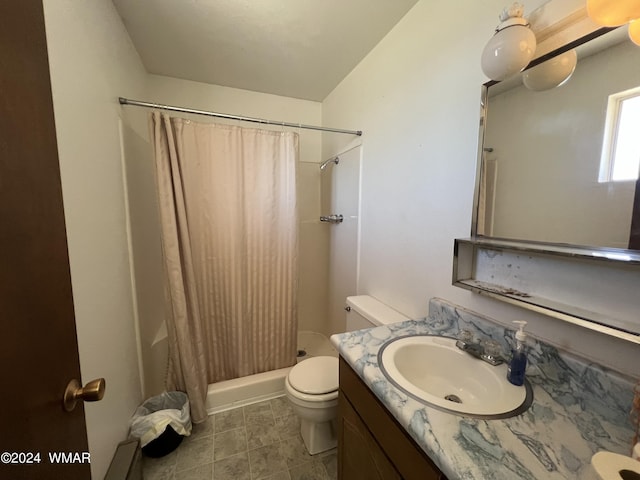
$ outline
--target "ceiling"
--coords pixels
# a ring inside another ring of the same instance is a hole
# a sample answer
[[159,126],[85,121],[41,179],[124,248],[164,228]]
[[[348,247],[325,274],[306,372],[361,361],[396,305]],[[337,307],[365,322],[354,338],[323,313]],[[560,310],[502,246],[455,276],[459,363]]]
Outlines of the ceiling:
[[337,85],[393,27],[418,0],[135,0],[112,0],[120,15],[146,68],[149,73],[315,101],[322,101]]

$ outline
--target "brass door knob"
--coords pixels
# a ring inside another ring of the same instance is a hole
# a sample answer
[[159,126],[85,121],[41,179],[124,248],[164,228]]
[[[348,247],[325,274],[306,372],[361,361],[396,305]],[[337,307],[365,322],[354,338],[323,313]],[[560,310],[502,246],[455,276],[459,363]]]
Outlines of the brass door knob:
[[63,399],[63,403],[64,409],[68,412],[73,410],[79,400],[92,402],[101,400],[104,396],[106,385],[104,377],[90,381],[83,388],[77,379],[72,379],[66,387]]

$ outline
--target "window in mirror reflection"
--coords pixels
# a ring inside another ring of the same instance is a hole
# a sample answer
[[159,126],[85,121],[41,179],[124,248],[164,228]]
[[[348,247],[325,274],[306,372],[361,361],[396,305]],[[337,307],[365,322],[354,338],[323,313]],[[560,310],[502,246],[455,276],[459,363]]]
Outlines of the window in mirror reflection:
[[640,137],[638,133],[638,125],[640,125],[640,87],[609,96],[602,156],[599,182],[634,181],[638,179],[640,167]]

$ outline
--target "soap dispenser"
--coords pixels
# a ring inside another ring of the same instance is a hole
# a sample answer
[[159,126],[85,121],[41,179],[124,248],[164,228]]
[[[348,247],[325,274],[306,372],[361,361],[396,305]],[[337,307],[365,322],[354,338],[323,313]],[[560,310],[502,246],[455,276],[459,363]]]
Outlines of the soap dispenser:
[[519,330],[515,333],[516,344],[511,361],[508,368],[507,375],[507,380],[514,385],[519,386],[524,384],[526,366],[527,364],[527,357],[525,341],[526,339],[526,333],[524,332],[524,328],[527,323],[526,321],[516,321],[512,322],[519,325]]

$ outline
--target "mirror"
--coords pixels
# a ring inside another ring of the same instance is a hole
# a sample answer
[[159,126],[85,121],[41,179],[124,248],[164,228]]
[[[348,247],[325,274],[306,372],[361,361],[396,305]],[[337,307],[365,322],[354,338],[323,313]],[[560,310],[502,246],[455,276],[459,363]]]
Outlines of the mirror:
[[[557,55],[576,49],[577,59],[575,70],[566,82],[557,87],[539,91],[532,90],[523,84],[523,74],[502,82],[489,82],[483,86],[483,117],[481,123],[478,176],[472,234],[476,236],[612,249],[639,250],[640,207],[636,192],[640,154],[640,48],[629,40],[625,27],[604,29],[533,62],[531,67],[549,65]],[[628,172],[613,171],[626,166]],[[625,138],[625,127],[630,132]]]

